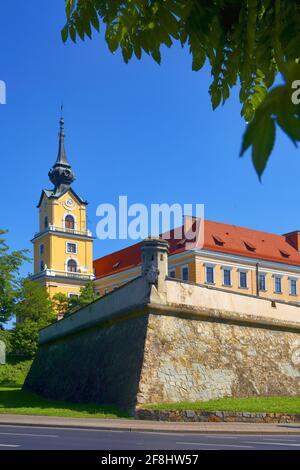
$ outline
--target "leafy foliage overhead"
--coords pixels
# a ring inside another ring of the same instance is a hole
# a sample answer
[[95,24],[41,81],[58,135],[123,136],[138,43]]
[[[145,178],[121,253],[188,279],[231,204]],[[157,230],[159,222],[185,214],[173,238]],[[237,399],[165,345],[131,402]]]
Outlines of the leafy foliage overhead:
[[[150,55],[156,62],[161,63],[161,46],[171,47],[175,40],[188,47],[192,57],[192,70],[199,71],[207,61],[211,67],[212,80],[209,90],[214,109],[229,98],[231,88],[237,84],[240,88],[241,114],[249,124],[244,135],[241,155],[248,147],[252,147],[252,159],[257,172],[261,176],[274,144],[276,126],[280,126],[287,135],[295,142],[300,141],[300,128],[299,107],[291,104],[291,84],[300,77],[299,68],[294,66],[299,56],[300,34],[300,0],[65,0],[67,21],[62,31],[63,41],[91,38],[93,29],[99,32],[101,22],[105,24],[105,36],[109,49],[113,54],[119,47],[126,63],[135,55],[137,59],[141,59],[143,53]],[[270,91],[278,72],[282,73],[285,82],[279,89]]]

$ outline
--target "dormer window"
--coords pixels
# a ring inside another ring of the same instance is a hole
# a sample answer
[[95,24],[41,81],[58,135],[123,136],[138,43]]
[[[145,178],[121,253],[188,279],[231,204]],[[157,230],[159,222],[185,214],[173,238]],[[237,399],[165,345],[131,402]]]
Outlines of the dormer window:
[[245,246],[248,251],[250,251],[254,252],[256,249],[256,247],[251,243],[247,241],[244,241]]
[[215,244],[219,246],[223,246],[225,242],[223,242],[225,241],[221,239],[221,237],[214,235],[213,236],[213,237]]
[[75,221],[73,216],[69,214],[65,217],[65,228],[68,229],[74,229],[75,227]]
[[290,253],[286,252],[288,251],[282,250],[281,249],[279,250],[281,255],[285,258],[289,258],[290,257]]

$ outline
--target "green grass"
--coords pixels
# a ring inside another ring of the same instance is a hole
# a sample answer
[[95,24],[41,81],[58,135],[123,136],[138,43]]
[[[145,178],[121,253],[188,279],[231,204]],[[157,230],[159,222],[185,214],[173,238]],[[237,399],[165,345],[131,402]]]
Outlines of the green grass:
[[182,410],[205,411],[220,411],[243,412],[268,412],[272,413],[276,412],[281,413],[300,413],[300,396],[292,397],[287,397],[275,396],[273,397],[260,397],[238,398],[226,398],[201,402],[190,402],[168,403],[163,403],[146,405],[142,408],[156,410]]
[[19,359],[14,359],[8,358],[6,365],[0,365],[0,386],[9,386],[16,387],[20,386],[21,387],[30,368],[33,360],[24,360],[20,361]]
[[114,406],[110,406],[91,404],[76,404],[44,399],[32,393],[23,391],[18,387],[0,387],[0,414],[7,413],[27,415],[39,415],[82,418],[127,418],[129,417],[127,413],[118,409]]

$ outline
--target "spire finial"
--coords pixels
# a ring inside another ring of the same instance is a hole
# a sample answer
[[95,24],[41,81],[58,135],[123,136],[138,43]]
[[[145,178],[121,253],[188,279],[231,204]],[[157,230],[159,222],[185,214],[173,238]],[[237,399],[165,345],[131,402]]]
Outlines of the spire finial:
[[55,193],[61,193],[66,189],[70,187],[71,183],[75,180],[75,176],[67,159],[64,142],[65,137],[64,126],[63,109],[63,105],[61,105],[60,129],[59,134],[59,144],[58,155],[55,163],[53,167],[49,172],[49,176],[50,180],[55,186]]
[[61,109],[60,124],[60,131],[64,131],[64,124],[63,109],[63,102],[61,105]]

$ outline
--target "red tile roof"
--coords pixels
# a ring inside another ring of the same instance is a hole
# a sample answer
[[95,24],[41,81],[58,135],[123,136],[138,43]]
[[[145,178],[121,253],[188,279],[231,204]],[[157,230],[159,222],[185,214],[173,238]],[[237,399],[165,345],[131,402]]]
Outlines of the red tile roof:
[[[214,221],[204,220],[204,240],[203,249],[235,255],[300,266],[300,254],[286,239],[285,235],[278,235]],[[95,260],[94,265],[95,273],[97,278],[120,272],[134,267],[140,264],[140,242]],[[174,239],[174,231],[171,231],[171,237],[169,240],[169,251],[171,255],[185,250],[186,243],[185,239],[182,240]]]

